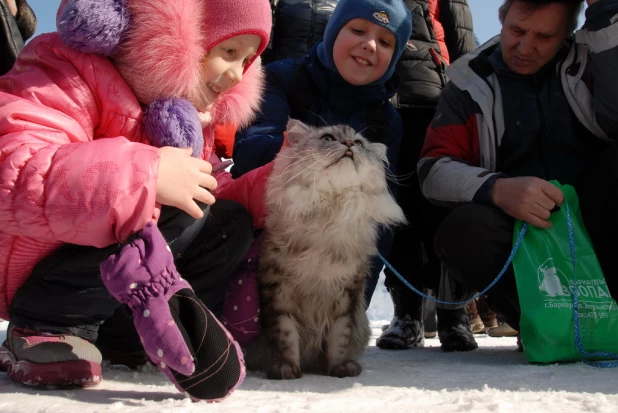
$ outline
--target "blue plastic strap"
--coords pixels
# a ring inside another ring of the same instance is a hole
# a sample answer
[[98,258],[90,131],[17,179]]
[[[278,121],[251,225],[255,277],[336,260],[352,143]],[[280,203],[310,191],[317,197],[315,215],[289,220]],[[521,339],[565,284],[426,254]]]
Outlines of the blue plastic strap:
[[[579,301],[577,283],[577,272],[574,233],[571,220],[570,210],[568,204],[565,199],[568,233],[573,271],[574,286],[573,291],[573,305],[574,327],[574,340],[576,349],[580,358],[585,364],[601,368],[613,368],[618,367],[618,354],[609,352],[599,351],[591,353],[585,350],[582,342],[579,317]],[[610,359],[607,361],[591,361],[586,358],[599,357]]]
[[525,234],[528,228],[528,223],[524,223],[522,228],[507,260],[501,271],[488,287],[468,300],[456,302],[450,302],[439,300],[425,294],[414,287],[398,272],[393,267],[380,253],[377,253],[386,266],[410,289],[424,298],[441,304],[456,305],[465,305],[481,296],[485,294],[497,283],[507,270],[519,248]]

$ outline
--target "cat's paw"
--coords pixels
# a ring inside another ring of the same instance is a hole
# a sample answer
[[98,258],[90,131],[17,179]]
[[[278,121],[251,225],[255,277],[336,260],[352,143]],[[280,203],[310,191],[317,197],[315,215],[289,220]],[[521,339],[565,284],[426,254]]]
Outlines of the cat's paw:
[[341,378],[346,377],[354,377],[360,375],[362,369],[359,363],[353,360],[346,360],[330,368],[329,376]]
[[297,379],[302,377],[302,373],[299,366],[291,363],[284,362],[282,363],[275,363],[271,365],[267,372],[267,378],[274,380],[286,380]]

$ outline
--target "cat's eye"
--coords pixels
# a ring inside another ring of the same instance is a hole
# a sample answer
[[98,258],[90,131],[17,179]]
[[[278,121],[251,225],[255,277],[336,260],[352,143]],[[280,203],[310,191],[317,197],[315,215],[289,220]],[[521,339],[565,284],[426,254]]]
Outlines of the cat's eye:
[[354,145],[358,146],[362,148],[364,145],[362,141],[360,140],[355,140],[354,143]]
[[335,137],[329,134],[326,134],[322,136],[321,139],[324,140],[331,142],[336,140]]

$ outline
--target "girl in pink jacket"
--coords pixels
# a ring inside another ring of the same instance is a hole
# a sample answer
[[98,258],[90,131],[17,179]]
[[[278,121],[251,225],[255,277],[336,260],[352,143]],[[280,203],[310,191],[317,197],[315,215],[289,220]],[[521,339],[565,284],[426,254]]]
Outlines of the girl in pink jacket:
[[112,361],[134,365],[145,361],[145,353],[180,389],[195,400],[216,400],[224,397],[242,382],[245,372],[240,348],[209,310],[220,313],[229,281],[253,239],[251,217],[243,207],[230,201],[215,200],[217,185],[210,159],[215,125],[225,122],[246,125],[259,105],[262,75],[258,58],[268,43],[271,24],[269,0],[62,0],[57,17],[58,32],[38,36],[26,46],[12,70],[0,82],[0,317],[11,320],[6,340],[0,349],[0,367],[16,382],[34,385],[93,385],[100,382],[102,353]]

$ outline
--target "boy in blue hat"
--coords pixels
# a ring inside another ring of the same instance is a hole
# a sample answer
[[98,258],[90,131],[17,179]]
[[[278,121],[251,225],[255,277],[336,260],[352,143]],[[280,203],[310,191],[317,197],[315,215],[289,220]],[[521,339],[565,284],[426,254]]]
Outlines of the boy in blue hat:
[[[308,124],[317,126],[345,123],[360,131],[371,125],[367,118],[367,111],[378,113],[377,106],[385,116],[384,126],[387,130],[371,131],[370,139],[380,141],[388,146],[390,164],[394,167],[401,138],[401,122],[396,110],[388,101],[394,94],[399,83],[394,73],[395,65],[405,46],[411,31],[411,15],[402,0],[340,0],[325,30],[324,37],[309,53],[299,60],[286,59],[266,65],[267,82],[261,111],[252,126],[236,135],[232,173],[235,178],[273,160],[284,141],[283,135],[289,117],[296,118]],[[311,96],[298,96],[304,93]]]
[[[395,93],[399,84],[398,78],[395,74],[395,64],[405,48],[412,29],[411,15],[402,0],[340,0],[335,9],[326,27],[323,40],[314,46],[308,54],[298,60],[290,59],[274,62],[266,66],[266,87],[261,111],[251,126],[237,134],[234,149],[232,176],[238,177],[273,160],[283,145],[286,126],[289,118],[297,119],[314,126],[345,124],[349,125],[372,141],[387,145],[390,171],[394,174],[402,135],[402,125],[400,116],[389,100]],[[392,237],[389,233],[381,235],[378,248],[383,255],[387,252]],[[368,304],[378,278],[373,274],[365,297]],[[373,271],[379,273],[382,267],[381,262],[376,260]],[[391,191],[396,192],[391,184]]]

